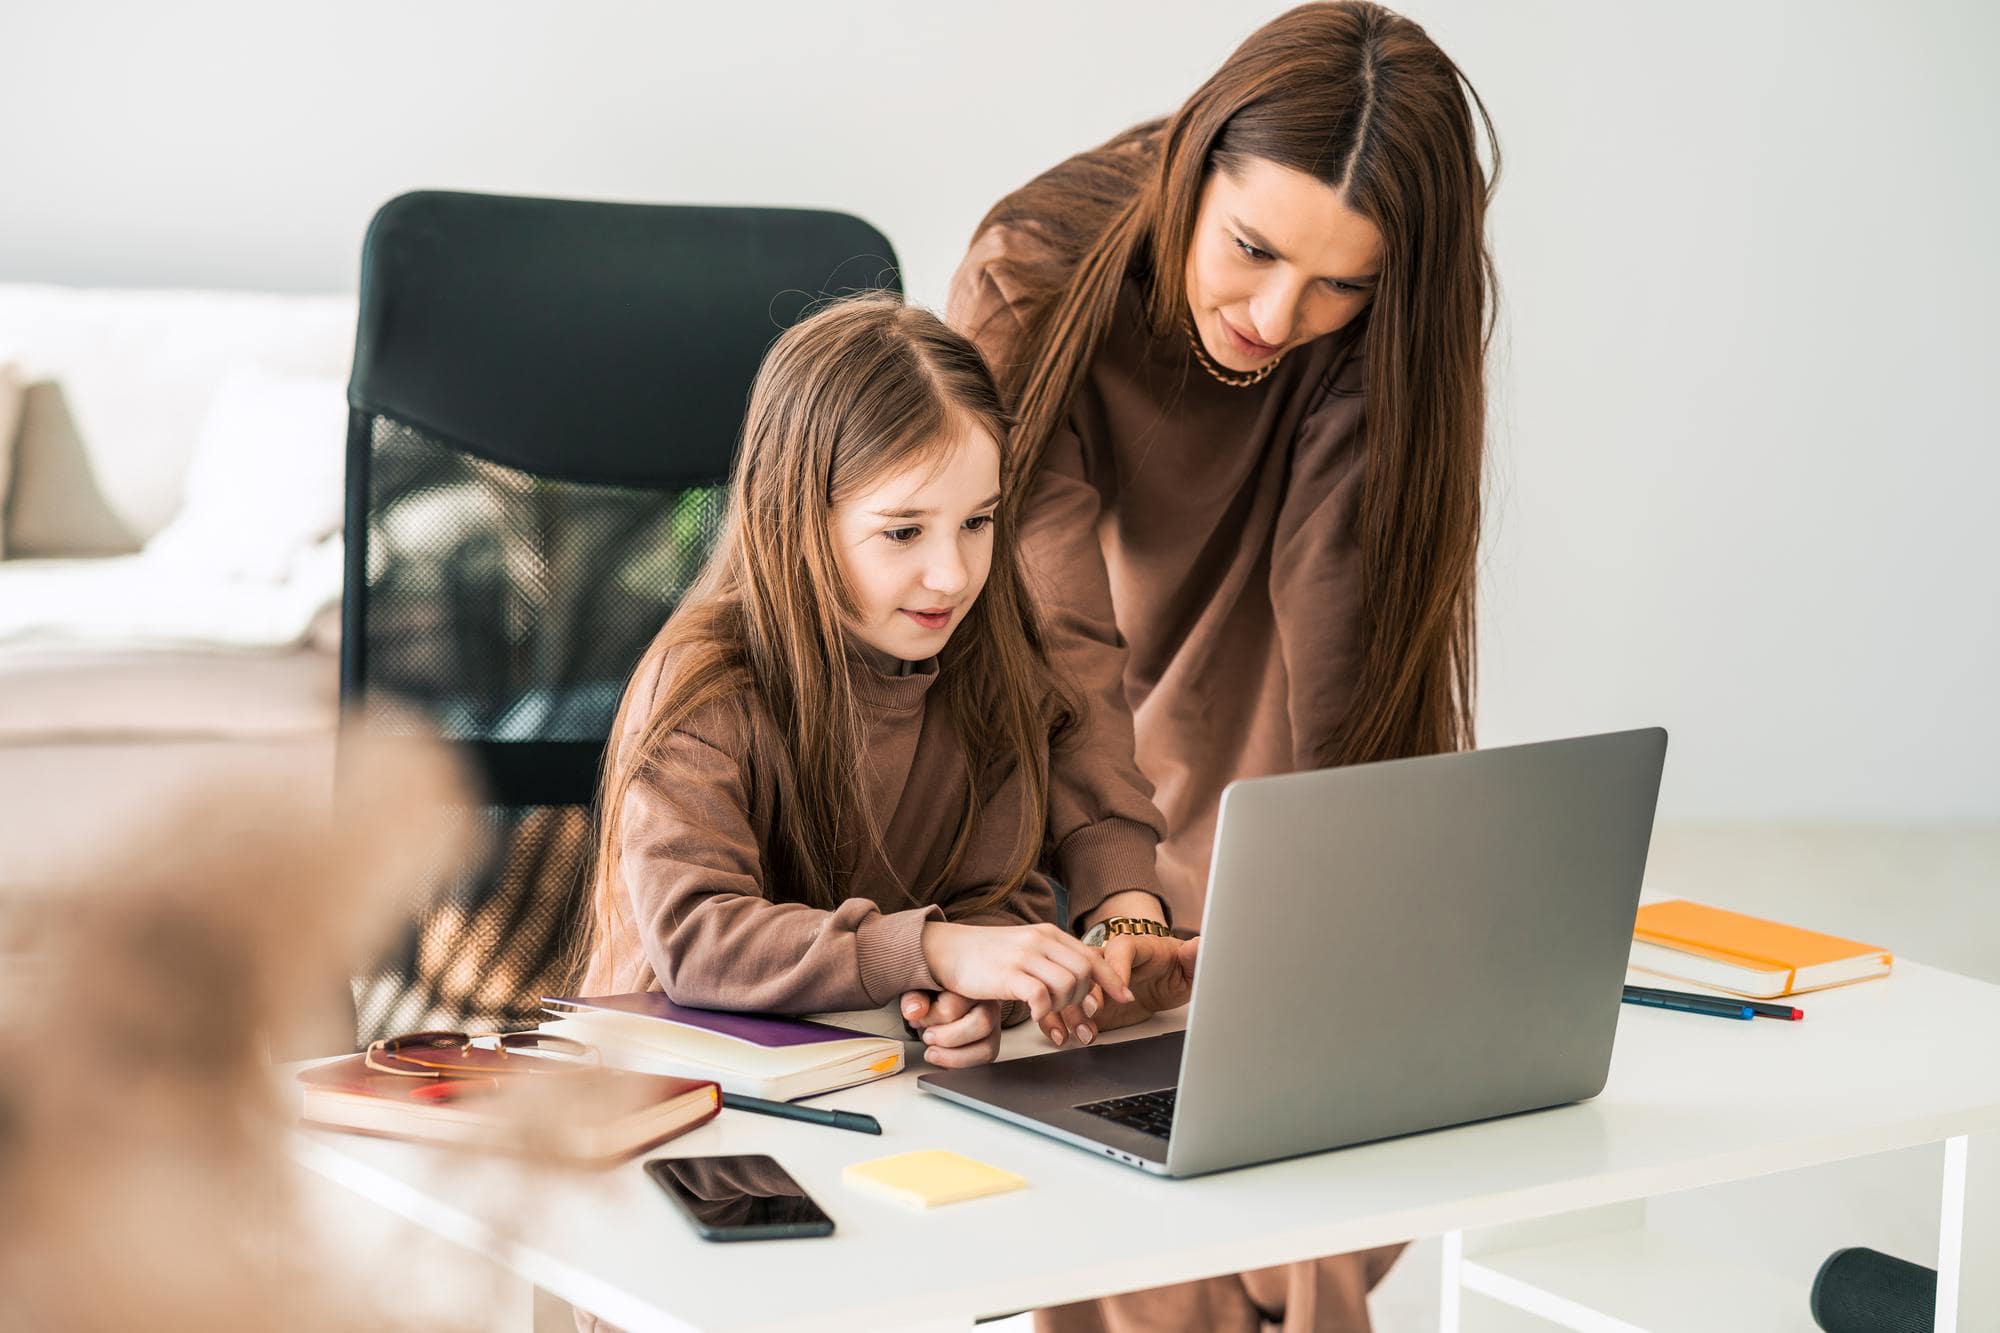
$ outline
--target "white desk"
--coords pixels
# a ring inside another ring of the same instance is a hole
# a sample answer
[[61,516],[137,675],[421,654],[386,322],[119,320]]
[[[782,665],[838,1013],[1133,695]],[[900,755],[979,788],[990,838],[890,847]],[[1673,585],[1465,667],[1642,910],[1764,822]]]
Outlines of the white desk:
[[[590,1175],[534,1179],[504,1161],[446,1155],[425,1147],[321,1131],[301,1131],[295,1151],[314,1170],[424,1227],[485,1252],[521,1277],[630,1330],[888,1329],[972,1318],[1409,1239],[1531,1219],[1931,1142],[1950,1141],[1946,1162],[1971,1163],[1976,1187],[2000,1179],[2000,988],[1899,960],[1894,977],[1802,999],[1806,1022],[1737,1022],[1624,1006],[1609,1086],[1592,1102],[1184,1181],[1165,1181],[918,1093],[913,1072],[818,1101],[878,1115],[886,1130],[880,1139],[730,1112],[650,1155],[771,1152],[837,1220],[831,1239],[733,1245],[700,1242],[634,1163]],[[1020,1173],[1031,1183],[1023,1192],[917,1213],[846,1190],[838,1177],[846,1163],[928,1146],[949,1148]],[[1963,1274],[1955,1254],[2000,1254],[2000,1191],[1974,1188],[1961,1216],[1946,1180],[1939,1328],[1956,1299],[1960,1328],[2000,1328],[2000,1290]],[[1025,1027],[1008,1034],[1006,1056],[1042,1049],[1040,1035]],[[1448,1287],[1464,1274],[1448,1243]],[[1245,1114],[1256,1114],[1256,1089],[1244,1089]],[[1172,1025],[1164,1015],[1134,1034]]]

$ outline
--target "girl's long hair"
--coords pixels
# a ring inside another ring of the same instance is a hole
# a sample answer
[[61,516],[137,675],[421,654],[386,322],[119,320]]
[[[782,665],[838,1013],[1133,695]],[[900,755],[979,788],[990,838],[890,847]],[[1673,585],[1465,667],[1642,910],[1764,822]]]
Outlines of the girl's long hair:
[[[832,304],[783,333],[768,353],[753,384],[721,539],[701,577],[648,648],[640,669],[663,661],[665,673],[634,743],[620,745],[636,703],[630,693],[621,704],[602,781],[590,919],[582,960],[620,928],[620,826],[625,798],[635,779],[675,780],[662,760],[670,733],[718,703],[744,692],[768,725],[751,725],[748,763],[775,793],[775,820],[764,870],[770,896],[831,909],[849,895],[837,867],[854,864],[863,845],[881,846],[881,834],[859,800],[868,728],[849,675],[855,607],[837,563],[829,519],[834,505],[900,470],[940,464],[972,425],[987,431],[1001,448],[1003,493],[1015,483],[1006,413],[979,351],[935,316],[879,293]],[[914,903],[931,901],[956,875],[995,788],[1018,772],[1026,788],[1005,873],[984,898],[953,908],[956,917],[991,909],[1017,893],[1044,851],[1050,746],[1073,725],[1074,711],[1053,681],[1038,625],[1023,586],[1011,524],[995,523],[991,566],[983,590],[940,654],[937,682],[962,747],[966,796],[956,809],[936,812],[956,829],[947,859],[931,884],[904,884]]]
[[1478,156],[1482,126],[1498,181],[1499,153],[1490,118],[1472,85],[1418,25],[1374,3],[1303,4],[1258,29],[1170,119],[1144,124],[1044,175],[995,206],[978,230],[1001,224],[1033,236],[1024,258],[1002,262],[1022,336],[994,369],[1016,418],[1015,442],[1028,475],[1064,415],[1109,327],[1123,282],[1140,279],[1152,333],[1167,337],[1186,319],[1185,264],[1203,187],[1213,172],[1260,158],[1310,175],[1339,191],[1349,207],[1375,224],[1384,240],[1383,263],[1373,300],[1357,320],[1367,367],[1364,480],[1358,516],[1367,633],[1353,704],[1334,734],[1320,739],[1313,762],[1331,765],[1469,747],[1473,742],[1476,571],[1483,473],[1485,354],[1492,330],[1494,277],[1484,241],[1484,218],[1492,186]]

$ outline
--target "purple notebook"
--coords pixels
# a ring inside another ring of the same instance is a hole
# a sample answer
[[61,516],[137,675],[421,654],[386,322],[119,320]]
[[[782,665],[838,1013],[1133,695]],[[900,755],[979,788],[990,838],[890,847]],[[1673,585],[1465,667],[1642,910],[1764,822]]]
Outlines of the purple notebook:
[[788,1047],[848,1040],[883,1040],[877,1035],[813,1021],[774,1015],[707,1010],[678,1005],[658,991],[594,997],[541,997],[543,1005],[556,1012],[603,1010],[627,1012],[700,1029],[764,1047]]

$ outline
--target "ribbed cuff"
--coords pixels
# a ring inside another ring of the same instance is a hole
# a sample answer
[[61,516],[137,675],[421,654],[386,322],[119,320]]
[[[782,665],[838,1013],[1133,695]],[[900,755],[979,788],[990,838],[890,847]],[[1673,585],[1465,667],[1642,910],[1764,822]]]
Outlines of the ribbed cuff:
[[873,916],[856,929],[856,954],[860,984],[874,1006],[890,1003],[906,990],[941,990],[928,968],[921,944],[922,927],[928,922],[945,920],[941,908],[932,906]]
[[1157,839],[1151,826],[1113,817],[1078,829],[1058,847],[1056,855],[1062,882],[1068,894],[1068,910],[1071,921],[1082,918],[1114,893],[1138,888],[1162,899],[1157,868]]

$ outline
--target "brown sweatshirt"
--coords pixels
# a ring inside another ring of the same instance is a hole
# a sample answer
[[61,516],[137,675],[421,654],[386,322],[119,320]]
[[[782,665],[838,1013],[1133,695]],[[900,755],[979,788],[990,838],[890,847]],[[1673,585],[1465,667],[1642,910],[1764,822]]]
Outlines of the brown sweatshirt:
[[[892,1002],[906,989],[937,989],[921,949],[923,924],[950,918],[972,924],[1017,925],[1054,920],[1055,898],[1047,880],[1037,873],[1002,907],[977,916],[949,911],[989,894],[1010,859],[1025,796],[1025,781],[1010,774],[985,806],[978,831],[956,875],[935,897],[916,899],[947,862],[966,785],[961,747],[942,691],[932,691],[938,663],[901,664],[871,653],[852,662],[854,688],[869,717],[868,739],[856,768],[864,802],[882,833],[882,850],[858,846],[845,869],[848,898],[831,912],[797,901],[764,873],[776,816],[772,783],[751,761],[753,729],[775,725],[748,692],[704,712],[670,735],[664,777],[649,769],[628,790],[620,833],[623,920],[590,961],[584,994],[660,989],[677,1002],[703,1007],[797,1013],[871,1008]],[[622,763],[654,709],[666,661],[649,657],[630,682],[626,729],[616,742]],[[1048,823],[1047,834],[1059,843],[1086,831],[1078,823]],[[1009,1005],[1010,1022],[1026,1011]]]
[[[1085,808],[1113,808],[1151,790],[1169,830],[1159,849],[1158,884],[1178,926],[1199,926],[1220,793],[1229,780],[1301,769],[1345,713],[1358,669],[1364,624],[1356,518],[1362,474],[1363,359],[1353,326],[1290,352],[1266,380],[1249,388],[1220,384],[1193,362],[1184,336],[1150,336],[1137,283],[1127,280],[1108,334],[1072,401],[1066,425],[1047,444],[1024,517],[1023,558],[1049,627],[1053,656],[1083,696],[1091,752],[1056,757],[1054,799]],[[1035,258],[1039,240],[1029,227],[994,226],[978,237],[953,281],[947,316],[998,365],[1009,364],[1021,337],[1008,262]],[[1070,881],[1070,912],[1079,916],[1124,884],[1079,875]]]

